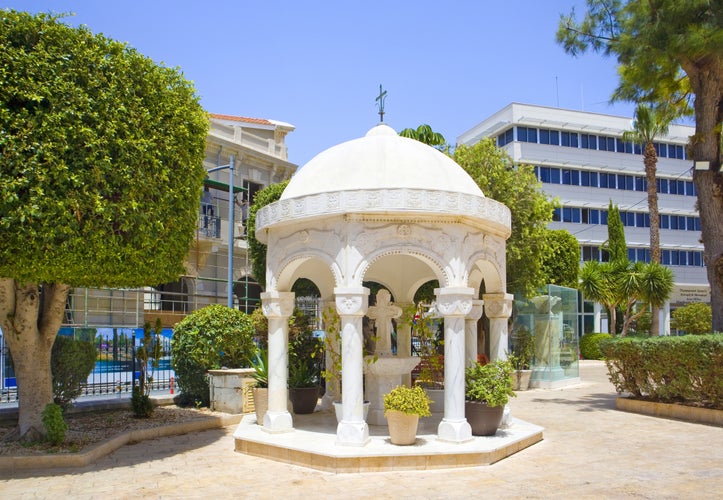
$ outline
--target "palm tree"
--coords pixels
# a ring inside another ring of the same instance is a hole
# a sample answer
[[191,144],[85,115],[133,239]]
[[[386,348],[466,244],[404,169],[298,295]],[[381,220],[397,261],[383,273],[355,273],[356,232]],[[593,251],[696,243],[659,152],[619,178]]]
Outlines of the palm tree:
[[441,150],[446,144],[446,140],[442,134],[433,131],[429,125],[423,124],[416,129],[406,128],[399,132],[400,136],[414,139],[423,143]]
[[[647,184],[648,206],[650,221],[650,246],[651,262],[660,264],[661,260],[661,251],[660,246],[658,197],[656,181],[657,159],[657,153],[654,146],[655,139],[666,134],[673,116],[669,108],[661,105],[655,107],[643,104],[639,104],[636,108],[633,130],[624,133],[623,137],[625,141],[637,142],[643,145],[643,157]],[[659,335],[659,306],[653,306],[652,310],[651,335]]]

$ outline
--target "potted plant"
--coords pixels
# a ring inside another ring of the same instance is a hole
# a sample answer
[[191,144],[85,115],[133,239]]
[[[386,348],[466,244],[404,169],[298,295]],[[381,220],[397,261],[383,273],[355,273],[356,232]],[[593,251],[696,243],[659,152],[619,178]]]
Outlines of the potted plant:
[[510,397],[514,397],[512,375],[515,369],[510,361],[498,359],[484,365],[476,364],[467,368],[465,372],[466,392],[465,415],[472,429],[472,434],[481,436],[494,435],[502,419],[504,408]]
[[401,384],[384,395],[384,414],[387,419],[391,443],[397,445],[412,445],[416,440],[416,434],[418,426],[419,417],[430,416],[430,399],[420,386],[408,387]]
[[255,371],[252,375],[256,382],[256,386],[252,390],[256,420],[258,425],[263,425],[263,418],[268,408],[268,353],[266,349],[257,349],[251,362],[251,364]]
[[323,341],[314,336],[313,330],[309,319],[298,308],[290,319],[289,332],[289,375],[288,379],[289,395],[294,412],[298,414],[312,413],[316,407],[320,391],[321,364],[323,359]]
[[313,412],[317,404],[320,392],[319,379],[318,375],[311,365],[307,361],[298,359],[293,361],[289,368],[289,398],[292,404],[294,413],[299,414],[309,414]]
[[513,379],[513,390],[527,390],[529,386],[531,375],[531,365],[534,354],[534,340],[530,331],[526,327],[521,327],[512,334],[512,354],[507,357],[513,365],[515,372]]

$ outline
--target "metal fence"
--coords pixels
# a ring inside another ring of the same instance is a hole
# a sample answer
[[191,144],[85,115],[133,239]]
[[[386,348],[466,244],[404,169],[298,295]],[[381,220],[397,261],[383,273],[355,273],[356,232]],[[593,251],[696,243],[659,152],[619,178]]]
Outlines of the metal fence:
[[[136,350],[143,335],[143,329],[117,328],[79,329],[63,328],[59,334],[73,337],[79,340],[92,341],[96,348],[96,362],[92,371],[83,385],[81,397],[88,396],[121,395],[131,393],[134,383],[138,380],[142,366],[136,355]],[[146,368],[152,391],[169,390],[175,375],[170,365],[170,329],[164,329],[159,337],[161,356]],[[17,384],[9,351],[4,343],[4,337],[0,336],[0,402],[5,403],[17,401]]]

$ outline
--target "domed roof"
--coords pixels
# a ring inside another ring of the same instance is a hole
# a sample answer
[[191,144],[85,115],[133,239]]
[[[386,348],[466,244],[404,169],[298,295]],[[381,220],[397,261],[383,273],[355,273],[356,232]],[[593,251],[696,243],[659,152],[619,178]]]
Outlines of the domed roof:
[[281,200],[301,197],[315,194],[341,191],[391,189],[412,189],[454,192],[483,197],[482,191],[467,173],[448,156],[433,148],[418,141],[400,136],[390,127],[384,124],[379,124],[370,130],[364,137],[342,143],[326,150],[316,156],[297,171],[282,194]]

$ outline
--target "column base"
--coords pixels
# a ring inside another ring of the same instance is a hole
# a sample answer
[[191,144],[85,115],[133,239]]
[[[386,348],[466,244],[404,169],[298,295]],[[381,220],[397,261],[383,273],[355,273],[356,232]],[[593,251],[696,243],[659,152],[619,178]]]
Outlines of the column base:
[[364,446],[370,442],[369,431],[367,423],[363,421],[359,422],[355,422],[341,421],[337,427],[337,434],[336,445],[356,446]]
[[264,417],[264,424],[262,428],[265,432],[276,433],[288,432],[293,431],[293,420],[291,415],[288,411],[276,412],[267,411]]
[[473,438],[470,425],[466,419],[456,420],[451,420],[443,419],[438,426],[438,439],[443,441],[455,443],[460,443],[472,440]]

